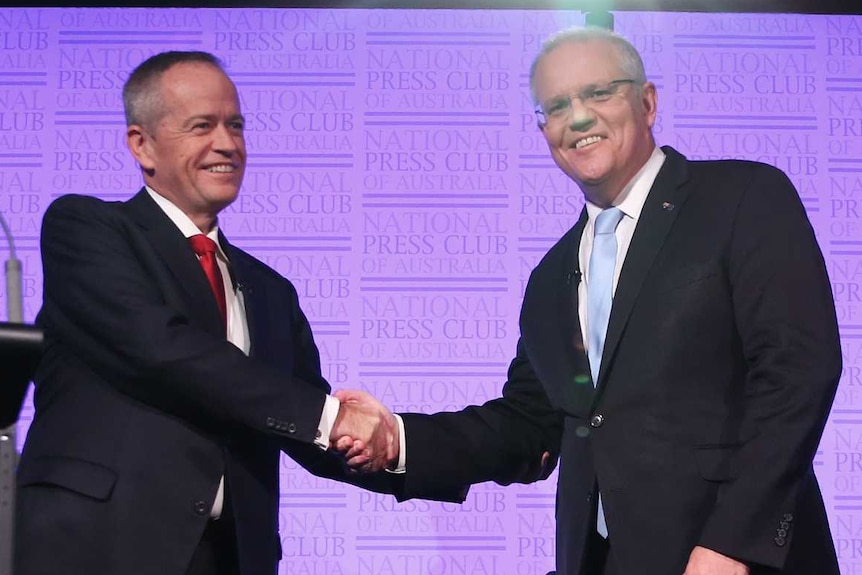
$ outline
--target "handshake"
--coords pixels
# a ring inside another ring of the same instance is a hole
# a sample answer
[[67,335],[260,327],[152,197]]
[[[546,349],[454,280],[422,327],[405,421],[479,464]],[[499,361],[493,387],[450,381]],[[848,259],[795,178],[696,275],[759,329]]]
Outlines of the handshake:
[[338,390],[333,394],[340,402],[340,408],[330,435],[330,448],[341,454],[350,470],[366,473],[377,472],[385,468],[394,469],[398,461],[400,451],[399,428],[396,417],[383,405],[368,393],[355,390]]

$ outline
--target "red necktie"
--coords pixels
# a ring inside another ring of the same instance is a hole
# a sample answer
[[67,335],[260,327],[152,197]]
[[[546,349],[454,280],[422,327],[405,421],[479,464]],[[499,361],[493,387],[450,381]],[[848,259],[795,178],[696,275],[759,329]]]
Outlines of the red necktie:
[[216,257],[217,246],[213,240],[202,234],[198,234],[188,238],[192,248],[199,258],[200,263],[206,275],[211,288],[215,297],[216,302],[223,319],[225,330],[227,326],[227,319],[226,298],[224,288],[223,278],[218,265]]

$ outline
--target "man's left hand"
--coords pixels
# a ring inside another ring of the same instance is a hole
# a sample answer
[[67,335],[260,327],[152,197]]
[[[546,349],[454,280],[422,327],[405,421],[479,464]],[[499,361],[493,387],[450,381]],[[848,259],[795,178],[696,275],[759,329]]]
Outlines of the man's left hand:
[[696,546],[690,555],[689,560],[683,575],[750,575],[749,567],[743,563],[707,548],[699,546]]

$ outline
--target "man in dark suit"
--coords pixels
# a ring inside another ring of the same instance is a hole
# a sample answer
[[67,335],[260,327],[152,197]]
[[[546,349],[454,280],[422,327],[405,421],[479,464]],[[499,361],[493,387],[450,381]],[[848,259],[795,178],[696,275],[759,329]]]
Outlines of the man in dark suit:
[[[631,44],[609,31],[584,29],[564,32],[549,40],[531,68],[531,83],[539,126],[559,167],[581,187],[587,201],[579,220],[544,257],[528,281],[520,319],[521,335],[501,398],[456,413],[402,414],[406,442],[399,459],[406,472],[404,498],[485,481],[529,481],[543,474],[535,469],[544,452],[559,453],[556,560],[558,575],[838,575],[837,561],[812,463],[841,373],[841,355],[833,299],[822,255],[796,190],[784,174],[769,165],[743,161],[691,162],[670,147],[657,148],[651,131],[657,115],[656,87],[646,80],[641,59]],[[360,392],[338,393],[341,400],[373,405],[372,398]],[[351,465],[364,465],[366,457],[348,452]]]
[[[394,421],[339,404],[321,375],[319,355],[293,285],[274,271],[228,242],[217,226],[217,214],[237,197],[246,161],[242,117],[236,89],[214,56],[200,52],[167,52],[148,59],[131,74],[123,90],[129,149],[141,167],[146,187],[126,203],[107,203],[91,197],[70,195],[55,200],[45,214],[41,236],[45,297],[37,321],[46,334],[46,350],[35,378],[35,414],[19,465],[15,571],[17,575],[60,573],[96,575],[275,574],[281,553],[278,525],[278,474],[281,449],[315,474],[351,480],[340,457],[327,450],[333,438],[348,431],[369,440],[377,458],[396,453]],[[398,476],[385,474],[360,482],[376,490],[391,491]]]

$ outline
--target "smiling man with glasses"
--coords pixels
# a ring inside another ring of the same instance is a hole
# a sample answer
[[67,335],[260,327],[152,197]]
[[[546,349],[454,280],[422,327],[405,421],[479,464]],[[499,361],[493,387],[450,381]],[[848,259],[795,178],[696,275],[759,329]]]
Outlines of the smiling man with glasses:
[[[587,201],[579,219],[535,267],[526,289],[520,320],[521,336],[501,398],[454,413],[401,414],[405,438],[399,455],[408,497],[423,497],[480,482],[530,482],[547,476],[559,454],[556,554],[557,575],[839,575],[837,560],[812,463],[841,374],[841,355],[834,303],[821,252],[796,190],[786,176],[773,166],[747,161],[691,162],[673,148],[656,146],[652,131],[657,115],[657,87],[646,79],[641,58],[627,40],[604,29],[578,29],[563,32],[547,42],[529,71],[537,121],[558,167],[579,185]],[[342,401],[374,402],[366,393],[339,394]]]

